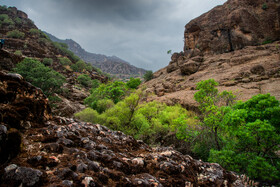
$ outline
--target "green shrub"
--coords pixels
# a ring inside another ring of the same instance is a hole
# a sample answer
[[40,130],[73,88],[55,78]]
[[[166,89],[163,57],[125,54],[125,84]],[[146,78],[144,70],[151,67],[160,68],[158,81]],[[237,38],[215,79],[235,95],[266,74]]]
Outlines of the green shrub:
[[92,81],[91,85],[92,89],[98,88],[100,85],[100,81],[96,79],[92,80]]
[[26,36],[25,35],[24,33],[17,30],[12,30],[14,31],[10,31],[7,33],[7,37],[9,38],[13,38],[22,39]]
[[80,60],[81,59],[72,52],[73,51],[68,50],[68,45],[64,43],[54,42],[52,42],[55,48],[56,47],[59,51],[60,49],[60,52],[69,57],[72,61],[76,62]]
[[114,105],[114,102],[112,100],[108,99],[100,99],[102,100],[98,100],[96,106],[97,106],[96,109],[98,113],[102,113],[109,109],[110,107],[111,109]]
[[73,64],[72,63],[67,57],[60,57],[59,59],[59,63],[64,66],[69,65]]
[[145,81],[149,81],[149,80],[153,79],[153,72],[151,71],[147,71],[144,75],[144,79]]
[[42,89],[43,91],[46,95],[50,95],[55,92],[60,92],[61,88],[61,87],[65,81],[65,77],[58,73],[48,67],[45,66],[40,62],[36,60],[28,58],[25,58],[22,62],[18,63],[15,68],[14,71],[22,75],[26,80],[30,82],[34,85]]
[[84,109],[84,110],[80,112],[75,114],[75,117],[86,122],[97,123],[98,123],[99,119],[99,115],[98,112],[90,108],[88,108]]
[[79,75],[77,79],[79,83],[86,87],[92,86],[91,85],[92,81],[90,77],[89,76],[85,74],[80,74],[82,75]]
[[47,66],[51,66],[53,63],[53,59],[51,58],[44,58],[42,62],[43,64]]
[[74,64],[71,65],[71,69],[76,72],[81,72],[86,69],[87,66],[85,62],[81,60],[80,60]]
[[14,20],[15,23],[19,25],[21,25],[23,23],[22,19],[21,19],[18,17],[17,16]]
[[131,77],[130,79],[126,84],[128,88],[135,89],[141,84],[141,82],[140,78],[135,78]]
[[19,50],[15,51],[14,54],[18,56],[22,56],[22,52]]
[[38,29],[33,28],[29,30],[29,33],[32,35],[40,36],[42,31],[41,31]]
[[263,11],[264,10],[267,10],[268,8],[267,4],[265,2],[262,6]]

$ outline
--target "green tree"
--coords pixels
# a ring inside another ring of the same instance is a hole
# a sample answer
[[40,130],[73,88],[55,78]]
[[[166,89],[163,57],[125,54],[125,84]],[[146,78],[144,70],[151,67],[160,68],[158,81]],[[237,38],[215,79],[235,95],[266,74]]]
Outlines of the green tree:
[[34,85],[42,89],[43,91],[46,95],[50,95],[55,92],[59,92],[61,88],[61,87],[65,81],[65,77],[58,73],[48,67],[44,66],[42,63],[37,60],[32,59],[28,58],[25,58],[22,62],[18,63],[14,69],[14,71],[22,75],[26,80],[30,82]]
[[146,82],[152,79],[153,79],[153,72],[151,71],[147,71],[144,75],[144,79]]
[[79,83],[86,87],[90,87],[92,82],[91,78],[87,75],[86,74],[83,74],[79,75],[77,79]]
[[130,79],[126,84],[128,88],[135,89],[141,84],[141,82],[140,78],[135,78],[131,77]]
[[275,153],[279,151],[280,137],[279,132],[280,114],[279,116],[280,109],[279,102],[269,94],[261,94],[254,96],[246,102],[240,102],[236,104],[229,110],[227,112],[222,123],[229,134],[225,137],[225,147],[221,150],[211,150],[210,154],[209,161],[217,162],[227,169],[229,169],[241,173],[245,173],[253,179],[271,184],[275,184],[279,182],[280,167],[280,159]]
[[81,60],[80,60],[74,64],[71,65],[71,69],[76,72],[81,72],[87,68],[87,66],[85,62]]

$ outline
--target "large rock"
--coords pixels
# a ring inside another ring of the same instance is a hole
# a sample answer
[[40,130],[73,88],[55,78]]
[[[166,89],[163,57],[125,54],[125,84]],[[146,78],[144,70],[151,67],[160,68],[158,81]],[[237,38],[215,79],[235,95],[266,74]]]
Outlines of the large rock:
[[224,5],[215,7],[215,8],[188,23],[185,27],[185,31],[184,36],[185,40],[184,47],[185,52],[199,49],[202,53],[222,53],[240,49],[246,46],[257,45],[267,42],[278,40],[280,39],[280,4],[278,0],[271,0],[267,1],[259,0],[228,0]]

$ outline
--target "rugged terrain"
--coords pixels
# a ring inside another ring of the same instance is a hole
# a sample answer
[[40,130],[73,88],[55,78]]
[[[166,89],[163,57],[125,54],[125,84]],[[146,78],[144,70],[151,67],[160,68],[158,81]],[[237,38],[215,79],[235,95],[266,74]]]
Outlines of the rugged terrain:
[[231,172],[225,170],[217,164],[213,164],[195,160],[188,156],[182,154],[169,148],[152,148],[140,141],[137,141],[131,137],[126,135],[121,132],[112,131],[104,126],[76,121],[72,119],[56,116],[52,116],[48,102],[42,91],[28,83],[19,75],[0,72],[0,109],[1,113],[0,124],[0,186],[191,186],[243,186],[250,183],[246,177],[241,177]]
[[246,100],[259,93],[270,93],[279,100],[280,98],[280,56],[280,30],[279,26],[280,20],[279,12],[280,5],[279,1],[230,0],[223,5],[217,7],[188,23],[185,28],[185,42],[184,51],[179,53],[174,53],[168,66],[154,73],[154,79],[146,83],[147,88],[151,95],[148,99],[162,101],[171,104],[179,103],[191,110],[197,110],[197,104],[193,98],[195,92],[195,84],[202,80],[215,79],[219,84],[218,90],[231,90],[237,95],[237,99]]
[[102,54],[98,54],[92,53],[86,51],[76,42],[71,39],[61,40],[50,34],[45,32],[50,38],[52,41],[64,43],[68,45],[70,50],[75,54],[85,61],[102,70],[103,72],[108,73],[124,80],[131,77],[142,77],[145,73],[147,71],[141,68],[138,68],[119,58],[115,56],[107,56]]
[[[3,70],[7,72],[12,71],[15,65],[27,57],[34,58],[42,62],[44,58],[49,58],[53,60],[53,62],[50,66],[51,68],[65,76],[67,80],[62,89],[67,90],[67,93],[58,95],[63,102],[57,103],[57,109],[53,111],[54,113],[65,116],[72,116],[76,112],[84,108],[83,103],[83,99],[89,95],[88,89],[86,88],[76,86],[77,82],[76,78],[82,73],[77,72],[73,72],[70,68],[59,63],[61,57],[67,57],[72,63],[76,63],[76,59],[74,59],[72,55],[56,47],[46,35],[38,29],[25,13],[13,7],[6,8],[1,6],[0,11],[1,16],[6,14],[9,19],[0,20],[1,24],[0,31],[0,36],[5,38],[5,44],[3,50],[0,50],[0,70]],[[97,79],[102,82],[106,82],[109,78],[93,70],[91,71],[84,71],[83,74],[87,74],[93,79]],[[20,36],[8,37],[8,32],[17,30],[24,34],[21,38]]]

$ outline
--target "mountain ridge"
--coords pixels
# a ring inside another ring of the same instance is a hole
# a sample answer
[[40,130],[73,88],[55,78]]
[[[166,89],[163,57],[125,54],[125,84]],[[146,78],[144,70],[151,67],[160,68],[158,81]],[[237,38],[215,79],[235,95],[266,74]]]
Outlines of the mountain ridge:
[[144,69],[136,67],[132,65],[128,62],[116,56],[107,56],[103,54],[97,54],[89,52],[82,48],[78,43],[71,39],[67,39],[63,40],[58,38],[53,35],[46,32],[45,32],[50,38],[53,41],[67,44],[70,50],[75,54],[85,61],[102,70],[103,72],[108,73],[114,75],[119,78],[128,78],[132,76],[135,77],[142,77],[146,71]]

